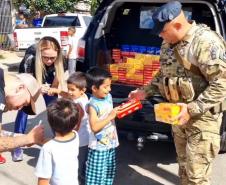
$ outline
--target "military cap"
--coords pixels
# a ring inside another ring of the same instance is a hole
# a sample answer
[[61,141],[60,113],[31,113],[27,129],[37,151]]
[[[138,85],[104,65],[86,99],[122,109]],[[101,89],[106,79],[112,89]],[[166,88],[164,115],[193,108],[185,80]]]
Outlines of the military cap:
[[154,24],[154,28],[153,26],[152,33],[158,35],[159,35],[163,29],[163,28],[166,23],[171,21],[179,15],[181,11],[182,6],[180,2],[176,1],[171,1],[158,8],[156,10],[153,14],[152,17]]

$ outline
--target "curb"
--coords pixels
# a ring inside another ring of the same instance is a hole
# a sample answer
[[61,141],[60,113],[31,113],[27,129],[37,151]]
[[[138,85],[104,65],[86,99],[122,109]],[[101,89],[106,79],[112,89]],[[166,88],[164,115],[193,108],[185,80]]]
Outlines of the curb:
[[4,72],[8,72],[8,69],[9,67],[0,63],[0,68],[3,69]]
[[0,61],[0,69],[1,67],[4,71],[5,72],[18,72],[18,69],[23,56],[22,53],[20,57],[18,56],[16,52],[10,52],[4,51],[0,51],[0,54],[5,58],[1,58]]

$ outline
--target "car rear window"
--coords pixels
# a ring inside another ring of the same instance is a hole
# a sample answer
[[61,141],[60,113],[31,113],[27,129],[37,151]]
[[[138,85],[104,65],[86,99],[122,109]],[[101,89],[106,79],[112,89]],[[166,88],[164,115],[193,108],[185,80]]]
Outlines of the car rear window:
[[[203,4],[186,4],[182,6],[184,7],[183,8],[185,15],[188,20],[194,20],[198,23],[203,23],[208,25],[213,29],[215,29],[213,15],[210,9],[207,5]],[[154,25],[152,18],[152,16],[153,12],[160,6],[141,6],[140,9],[140,13],[139,28],[142,29],[152,29]]]
[[86,26],[88,27],[89,23],[90,24],[92,17],[88,16],[83,16],[84,21]]
[[47,17],[45,20],[43,27],[58,27],[62,26],[66,27],[71,26],[77,26],[77,27],[81,26],[81,25],[77,16],[55,16],[53,17]]
[[[116,37],[115,39],[122,44],[134,44],[149,45],[160,46],[162,40],[151,34],[151,30],[153,26],[151,16],[153,11],[158,7],[163,4],[157,3],[159,4],[150,3],[125,3],[116,11],[116,15],[112,25],[111,33]],[[215,26],[214,17],[208,5],[199,3],[187,3],[183,5],[183,9],[188,19],[194,20],[198,23],[202,23],[206,24],[215,30]]]

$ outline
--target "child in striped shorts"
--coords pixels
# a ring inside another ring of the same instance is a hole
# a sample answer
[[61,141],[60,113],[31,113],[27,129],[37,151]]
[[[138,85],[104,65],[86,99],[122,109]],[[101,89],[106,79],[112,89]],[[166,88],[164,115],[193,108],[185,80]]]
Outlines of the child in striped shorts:
[[116,116],[117,110],[113,108],[112,98],[110,93],[111,87],[111,74],[107,71],[96,67],[91,69],[87,73],[88,87],[91,89],[92,93],[88,107],[89,119],[91,131],[89,142],[89,148],[87,164],[86,173],[86,185],[112,185],[115,175],[116,169],[116,165],[115,148],[119,145],[117,133],[115,124],[114,120]]

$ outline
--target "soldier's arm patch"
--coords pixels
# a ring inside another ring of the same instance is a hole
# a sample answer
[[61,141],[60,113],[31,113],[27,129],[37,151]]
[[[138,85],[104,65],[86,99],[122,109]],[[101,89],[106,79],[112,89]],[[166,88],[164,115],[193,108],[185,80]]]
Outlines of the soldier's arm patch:
[[224,66],[225,68],[226,64],[226,53],[225,49],[219,47],[215,44],[213,44],[210,49],[210,57],[213,61],[208,65],[219,63],[217,64]]
[[218,58],[219,56],[219,50],[217,46],[216,45],[212,45],[210,49],[210,56],[212,60],[214,60]]
[[200,65],[202,64],[209,65],[213,65],[215,62],[212,61],[219,60],[220,58],[220,53],[222,53],[223,49],[221,45],[215,40],[209,40],[205,38],[202,38],[199,42],[198,40],[196,47],[194,48],[196,53],[197,60]]

